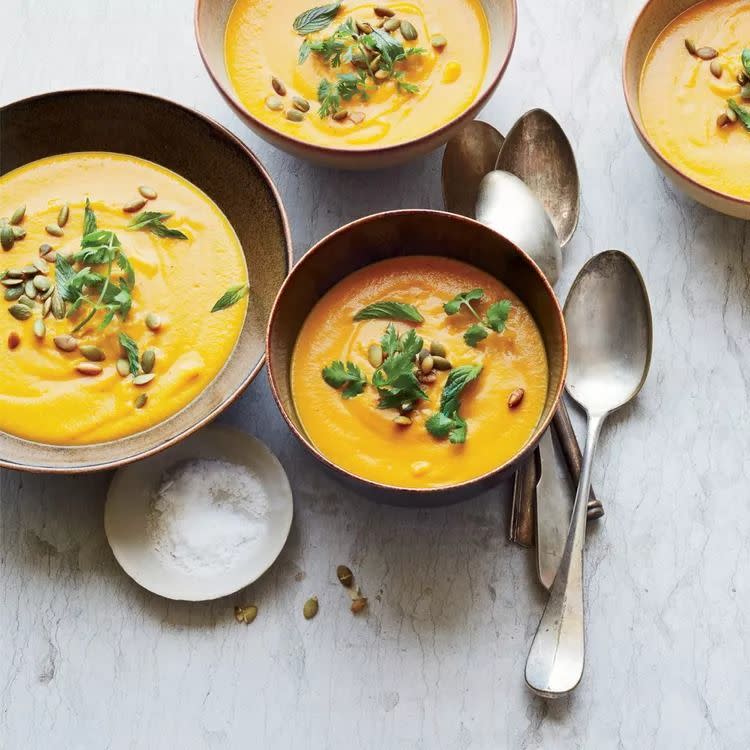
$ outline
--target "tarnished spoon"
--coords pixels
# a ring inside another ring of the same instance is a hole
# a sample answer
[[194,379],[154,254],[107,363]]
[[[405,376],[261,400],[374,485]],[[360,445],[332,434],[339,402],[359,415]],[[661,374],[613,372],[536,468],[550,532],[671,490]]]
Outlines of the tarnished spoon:
[[567,694],[579,684],[584,666],[583,555],[592,464],[600,431],[607,416],[633,399],[643,386],[649,369],[652,347],[652,321],[649,301],[643,280],[633,261],[624,252],[609,250],[589,260],[577,277],[569,294],[564,311],[569,341],[569,366],[566,386],[569,394],[587,413],[588,423],[583,465],[575,499],[572,519],[563,555],[527,659],[525,681],[533,691],[545,697],[557,697]]
[[448,143],[444,153],[442,165],[442,182],[444,201],[446,210],[475,219],[475,208],[480,183],[486,174],[494,169],[500,151],[504,142],[502,134],[489,124],[481,121],[472,121],[463,127]]

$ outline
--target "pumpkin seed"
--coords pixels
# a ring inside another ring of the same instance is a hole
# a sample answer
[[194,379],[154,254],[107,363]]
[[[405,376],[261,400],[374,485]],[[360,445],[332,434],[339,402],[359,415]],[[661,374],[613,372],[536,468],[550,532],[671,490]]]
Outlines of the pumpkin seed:
[[48,298],[44,301],[42,311],[43,318],[45,318],[49,315],[51,308],[51,298]]
[[55,224],[49,224],[45,227],[45,231],[49,234],[56,237],[62,237],[64,234],[63,229],[59,225]]
[[726,113],[727,112],[723,112],[716,118],[716,123],[717,127],[721,128],[731,123]]
[[29,277],[34,276],[38,273],[38,269],[32,263],[23,267],[22,272],[23,275]]
[[407,415],[414,410],[415,404],[414,400],[400,404],[402,405],[399,408],[401,414]]
[[387,71],[383,70],[377,70],[374,75],[376,82],[383,82],[388,79],[390,75]]
[[44,275],[40,274],[34,277],[33,281],[33,285],[38,291],[42,292],[46,292],[51,288],[51,283],[48,277]]
[[42,258],[47,255],[53,251],[52,246],[44,242],[39,248],[39,254]]
[[292,102],[294,107],[301,112],[305,113],[310,110],[310,106],[309,102],[305,99],[298,96],[292,97]]
[[277,94],[282,97],[287,95],[287,89],[284,83],[278,78],[274,76],[271,81],[272,87]]
[[19,279],[23,278],[24,274],[23,269],[11,268],[6,271],[6,278],[15,278]]
[[452,369],[452,366],[449,360],[441,356],[437,356],[433,355],[434,368],[440,371],[446,371]]
[[394,423],[401,426],[407,426],[412,424],[412,419],[409,417],[404,415],[400,415],[392,419]]
[[32,261],[32,265],[36,270],[37,272],[42,274],[47,275],[49,271],[49,265],[42,257],[36,258]]
[[23,227],[19,226],[12,226],[12,230],[15,240],[23,240],[26,236],[27,232]]
[[147,373],[136,376],[133,380],[133,384],[137,386],[142,386],[147,384],[151,382],[156,376],[152,373]]
[[750,99],[750,83],[746,83],[741,89],[740,94],[743,99]]
[[357,614],[363,611],[366,607],[368,602],[367,597],[359,596],[352,600],[351,609],[352,614]]
[[696,55],[697,48],[693,40],[687,38],[683,41],[688,52],[692,55]]
[[11,331],[8,335],[7,344],[9,349],[13,350],[19,346],[20,342],[20,338],[19,334],[15,331]]
[[148,394],[144,393],[140,393],[137,397],[134,402],[135,409],[140,409],[144,407],[148,400]]
[[35,302],[25,294],[21,294],[18,299],[18,303],[24,305],[30,309],[34,309],[36,306]]
[[389,32],[393,32],[397,30],[401,25],[401,20],[397,18],[390,18],[384,25],[384,29]]
[[258,607],[254,605],[249,605],[243,607],[235,606],[234,611],[235,618],[239,623],[246,624],[251,624],[256,618],[258,611]]
[[26,207],[25,205],[22,205],[15,209],[15,210],[12,214],[9,221],[10,225],[16,225],[20,224],[23,220],[25,215]]
[[369,34],[373,32],[373,27],[368,22],[355,21],[356,26],[358,31],[362,34]]
[[340,122],[347,119],[348,115],[348,110],[344,109],[343,110],[339,110],[332,115],[332,119],[335,121]]
[[10,287],[6,288],[4,295],[4,299],[7,301],[16,301],[23,293],[23,289],[19,286],[14,287]]
[[723,70],[723,67],[720,61],[715,59],[710,62],[710,71],[713,76],[717,78],[721,78]]
[[447,353],[446,347],[439,341],[432,341],[430,347],[430,353],[437,356],[446,357]]
[[123,358],[119,358],[116,363],[116,369],[119,375],[125,377],[130,374],[130,370],[129,361]]
[[422,361],[420,367],[421,371],[425,374],[429,374],[433,369],[435,365],[434,359],[432,355],[428,354]]
[[141,360],[141,367],[144,373],[148,374],[152,372],[155,364],[156,352],[152,349],[147,349],[143,354]]
[[59,227],[64,227],[68,221],[70,212],[69,206],[66,202],[60,209],[58,214],[57,223]]
[[145,323],[148,328],[152,331],[158,331],[161,327],[162,324],[161,319],[158,315],[150,311],[145,318]]
[[11,316],[20,321],[26,320],[31,317],[32,313],[31,309],[25,305],[20,303],[9,306],[8,311]]
[[383,352],[381,346],[378,344],[372,344],[368,349],[368,360],[371,365],[375,368],[379,368],[383,362]]
[[349,112],[349,119],[355,124],[361,124],[365,119],[365,114],[361,112]]
[[15,242],[15,238],[12,227],[6,224],[0,227],[0,243],[3,249],[7,251],[11,250]]
[[96,346],[90,345],[84,345],[79,348],[80,353],[89,361],[103,361],[105,358],[105,354],[103,350]]
[[400,30],[402,35],[405,40],[410,41],[415,41],[418,37],[418,32],[416,28],[412,23],[407,20],[402,20],[400,26]]
[[55,319],[60,320],[65,319],[66,309],[66,304],[60,295],[58,290],[56,288],[50,298],[51,302],[51,311]]
[[0,281],[3,285],[7,287],[11,287],[25,284],[23,278],[19,278],[5,277]]
[[380,67],[380,62],[383,58],[383,55],[375,55],[370,62],[370,66],[374,72],[375,71]]
[[36,295],[37,289],[32,279],[28,279],[24,285],[24,292],[29,298],[33,299]]
[[749,80],[747,75],[742,71],[741,72],[737,74],[736,79],[738,83],[740,86],[744,86],[748,81]]
[[147,200],[155,200],[158,196],[157,192],[153,188],[143,185],[138,188],[139,193]]
[[352,571],[348,567],[344,565],[338,565],[336,571],[337,577],[340,582],[344,587],[349,588],[352,586],[354,579]]
[[395,16],[395,11],[387,7],[383,6],[375,6],[374,11],[375,15],[382,18],[389,18]]
[[737,122],[738,117],[736,113],[731,108],[727,108],[725,113],[730,123],[734,123]]
[[60,350],[66,352],[74,352],[78,346],[78,342],[76,338],[67,334],[55,336],[53,340],[56,347]]
[[271,95],[266,98],[266,105],[270,110],[275,111],[280,111],[284,108],[284,104],[281,98],[275,95]]
[[42,319],[37,319],[33,325],[33,332],[35,336],[39,339],[43,339],[46,333],[46,326]]
[[718,56],[717,50],[711,47],[702,47],[697,49],[695,54],[700,58],[704,60],[712,60]]
[[508,407],[512,409],[516,407],[520,404],[524,397],[525,393],[524,389],[518,388],[511,392],[508,401]]
[[101,374],[102,370],[102,367],[94,363],[90,362],[83,362],[77,364],[75,368],[79,373],[88,376],[95,376]]
[[143,198],[140,198],[132,200],[124,205],[122,210],[127,213],[134,213],[140,211],[145,205],[147,201]]
[[437,374],[433,371],[427,375],[422,375],[422,372],[418,373],[418,380],[423,384],[431,385],[435,383],[437,379]]
[[285,115],[288,120],[298,123],[304,121],[304,114],[300,111],[296,109],[290,109],[286,111]]
[[306,601],[303,607],[303,614],[305,619],[309,620],[313,618],[317,615],[319,608],[318,598],[315,595]]

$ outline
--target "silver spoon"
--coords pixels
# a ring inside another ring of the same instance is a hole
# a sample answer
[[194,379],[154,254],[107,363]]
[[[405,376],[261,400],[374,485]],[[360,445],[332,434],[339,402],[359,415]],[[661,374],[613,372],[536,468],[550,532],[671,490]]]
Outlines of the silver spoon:
[[546,697],[562,696],[573,690],[581,679],[584,663],[583,555],[592,464],[601,427],[609,414],[629,402],[641,389],[648,373],[652,348],[652,322],[649,300],[642,277],[632,260],[622,252],[612,250],[600,254],[589,260],[577,277],[569,294],[564,310],[570,345],[567,389],[572,398],[586,411],[588,420],[587,436],[582,469],[567,540],[558,571],[550,590],[550,595],[532,644],[526,664],[526,682],[534,692]]
[[494,168],[504,141],[503,135],[491,125],[481,121],[472,121],[463,127],[448,143],[444,153],[442,165],[442,183],[445,207],[449,211],[475,219],[475,209],[479,185],[484,176]]

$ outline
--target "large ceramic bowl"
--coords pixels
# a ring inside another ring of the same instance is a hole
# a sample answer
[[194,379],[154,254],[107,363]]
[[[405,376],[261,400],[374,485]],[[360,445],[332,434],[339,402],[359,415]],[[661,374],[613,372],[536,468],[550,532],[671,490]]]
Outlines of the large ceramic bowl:
[[745,219],[750,219],[750,202],[705,186],[687,175],[679,165],[664,157],[646,131],[641,118],[639,100],[639,88],[642,70],[651,47],[662,30],[687,9],[696,4],[696,0],[648,0],[634,23],[626,45],[623,63],[623,84],[628,109],[638,137],[648,153],[659,168],[676,187],[695,200],[719,212]]
[[371,169],[388,167],[400,164],[430,152],[447,142],[463,123],[473,120],[485,105],[502,78],[514,47],[517,24],[517,11],[516,0],[481,0],[490,26],[491,41],[490,55],[484,82],[477,98],[464,112],[440,128],[423,136],[397,145],[357,149],[322,147],[281,133],[253,116],[241,103],[228,76],[225,63],[224,43],[227,21],[236,0],[195,0],[195,32],[200,53],[210,75],[222,95],[239,116],[261,137],[270,143],[298,157],[331,167],[346,169]]
[[[502,236],[476,221],[444,212],[420,210],[405,210],[378,214],[358,220],[336,231],[315,245],[296,265],[282,287],[274,304],[267,335],[267,362],[272,391],[282,414],[293,432],[316,457],[340,477],[352,482],[374,499],[390,503],[423,507],[457,501],[477,492],[507,475],[532,451],[555,412],[563,387],[567,366],[568,348],[563,316],[553,291],[540,270],[524,252]],[[362,479],[337,465],[319,451],[308,439],[296,413],[291,393],[290,366],[293,349],[302,325],[313,306],[331,287],[356,270],[381,260],[408,255],[436,255],[466,262],[481,269],[507,284],[524,302],[540,328],[549,363],[549,382],[546,400],[540,420],[529,441],[513,458],[474,480],[436,489],[408,489]]]
[[28,441],[0,432],[0,466],[22,470],[69,473],[111,468],[145,457],[181,440],[222,412],[243,390],[263,366],[264,336],[273,301],[291,265],[291,243],[287,221],[278,195],[267,173],[249,150],[227,130],[202,115],[164,99],[123,91],[80,90],[52,93],[16,102],[0,109],[0,175],[32,161],[62,153],[92,150],[117,152],[151,160],[182,175],[213,199],[232,224],[243,247],[249,271],[250,303],[247,317],[234,351],[223,370],[193,402],[172,417],[153,428],[119,440],[87,446],[53,446]]

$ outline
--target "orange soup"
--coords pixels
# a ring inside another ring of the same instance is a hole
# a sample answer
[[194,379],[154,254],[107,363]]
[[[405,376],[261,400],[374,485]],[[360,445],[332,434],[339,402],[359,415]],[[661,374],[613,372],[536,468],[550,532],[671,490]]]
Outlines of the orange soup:
[[480,477],[514,456],[527,443],[540,418],[547,394],[548,368],[543,342],[537,325],[519,298],[497,279],[470,265],[440,257],[410,256],[376,263],[346,277],[320,300],[306,319],[296,343],[290,368],[295,409],[310,441],[332,462],[362,478],[398,487],[421,488],[440,487]]

